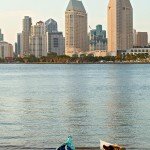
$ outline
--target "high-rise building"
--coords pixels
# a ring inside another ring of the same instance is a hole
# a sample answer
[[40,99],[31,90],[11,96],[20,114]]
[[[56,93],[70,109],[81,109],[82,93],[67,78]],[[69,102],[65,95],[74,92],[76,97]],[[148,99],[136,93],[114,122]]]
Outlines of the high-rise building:
[[4,36],[1,31],[1,28],[0,30],[0,41],[4,41]]
[[118,51],[126,50],[132,48],[133,46],[133,10],[130,0],[109,0],[108,9],[108,53],[111,55],[116,55]]
[[47,33],[48,37],[47,36],[48,42],[48,50],[49,54],[51,52],[57,53],[57,55],[64,55],[65,53],[65,43],[64,39],[63,34],[62,32],[54,32],[50,33]]
[[65,50],[65,47],[63,34],[62,32],[58,32],[58,28],[57,23],[55,20],[51,19],[50,19],[46,21],[45,24],[47,34],[48,50],[49,54],[51,52],[57,53],[57,55],[63,55]]
[[52,19],[48,19],[45,23],[46,28],[46,32],[50,33],[54,32],[58,32],[57,23],[56,21]]
[[37,25],[32,26],[30,40],[30,53],[36,57],[38,57],[38,58],[43,56],[47,56],[47,38],[45,26],[44,22],[40,21],[35,24]]
[[23,55],[23,38],[22,33],[18,33],[17,36],[17,41],[16,45],[17,43],[15,51],[16,56],[21,56],[22,53]]
[[2,41],[0,41],[0,58],[7,59],[12,59],[13,57],[13,48],[12,44]]
[[107,50],[107,41],[106,34],[106,30],[104,30],[102,29],[102,25],[98,25],[97,24],[96,29],[92,29],[89,34],[89,49],[90,51],[97,50]]
[[135,46],[139,47],[143,47],[148,45],[148,33],[146,32],[137,32],[137,45]]
[[22,33],[23,45],[23,54],[22,55],[30,54],[29,53],[29,48],[30,50],[29,45],[29,37],[31,34],[31,30],[32,20],[29,16],[25,16],[23,20],[23,29]]
[[70,0],[70,1],[66,10],[65,15],[65,54],[67,55],[71,55],[75,54],[79,52],[86,51],[88,50],[88,44],[87,27],[87,14],[82,2],[77,0]]

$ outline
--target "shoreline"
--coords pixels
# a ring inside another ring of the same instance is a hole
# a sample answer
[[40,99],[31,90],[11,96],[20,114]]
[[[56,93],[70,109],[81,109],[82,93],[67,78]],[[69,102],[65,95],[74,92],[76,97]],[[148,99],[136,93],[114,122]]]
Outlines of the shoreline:
[[[58,148],[43,148],[31,147],[19,146],[15,146],[11,145],[13,146],[0,146],[0,149],[3,148],[3,150],[13,150],[11,149],[20,150],[55,150]],[[100,150],[100,147],[76,147],[76,150]],[[125,149],[132,150],[141,150],[141,148],[132,147],[128,147]],[[148,148],[144,148],[142,149],[149,150],[149,148]]]
[[67,64],[65,65],[70,64],[79,65],[86,64],[84,65],[88,64],[92,64],[90,65],[95,64],[115,64],[113,65],[118,64],[150,64],[150,62],[108,62],[98,63],[100,62],[94,63],[72,63],[74,62],[70,63],[72,62],[68,63],[45,63],[47,62],[42,63],[38,62],[30,63],[17,63],[13,62],[11,63],[7,62],[9,63],[0,63],[1,64],[11,64],[9,65],[14,64],[40,64],[38,65],[45,64],[53,64],[51,65],[56,64],[60,65],[63,64],[63,65]]

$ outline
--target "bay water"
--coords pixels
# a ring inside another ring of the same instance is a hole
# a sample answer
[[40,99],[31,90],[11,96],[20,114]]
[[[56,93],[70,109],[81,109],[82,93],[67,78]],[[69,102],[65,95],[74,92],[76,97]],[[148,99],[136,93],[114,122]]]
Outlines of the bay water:
[[129,149],[150,149],[150,64],[79,64],[68,64],[64,65],[56,64],[46,64],[42,65],[36,64],[1,64],[0,67],[0,149],[17,149],[26,148],[31,149],[35,148],[40,149],[57,147],[63,143],[70,134],[73,138],[76,147],[98,147],[100,139],[113,143],[124,145]]

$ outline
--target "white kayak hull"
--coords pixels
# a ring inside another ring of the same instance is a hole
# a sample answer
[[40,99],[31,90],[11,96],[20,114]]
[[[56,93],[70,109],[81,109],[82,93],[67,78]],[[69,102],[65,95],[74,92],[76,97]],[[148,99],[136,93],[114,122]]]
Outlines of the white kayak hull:
[[100,140],[100,150],[104,150],[103,145],[104,147],[104,145],[108,147],[108,146],[112,145],[113,147],[113,144],[105,142],[105,141]]

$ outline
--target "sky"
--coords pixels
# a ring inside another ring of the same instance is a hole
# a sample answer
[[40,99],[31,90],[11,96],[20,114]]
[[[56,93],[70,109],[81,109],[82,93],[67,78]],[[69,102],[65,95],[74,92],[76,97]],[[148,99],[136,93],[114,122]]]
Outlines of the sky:
[[[69,2],[69,0],[1,0],[0,9],[0,28],[1,28],[4,35],[4,40],[10,43],[14,44],[16,40],[16,34],[21,32],[22,30],[22,19],[26,16],[31,16],[32,18],[33,24],[41,20],[41,21],[45,21],[50,18],[52,18],[57,21],[59,31],[61,31],[65,32],[65,11],[67,6]],[[103,25],[103,29],[107,29],[107,7],[109,0],[82,0],[83,3],[88,14],[88,26],[90,26],[94,29],[97,24],[101,24]],[[149,7],[150,5],[150,0],[144,0],[144,4],[142,0],[131,0],[134,12],[134,28],[138,31],[145,31],[150,33],[150,21],[149,17],[150,11]]]

